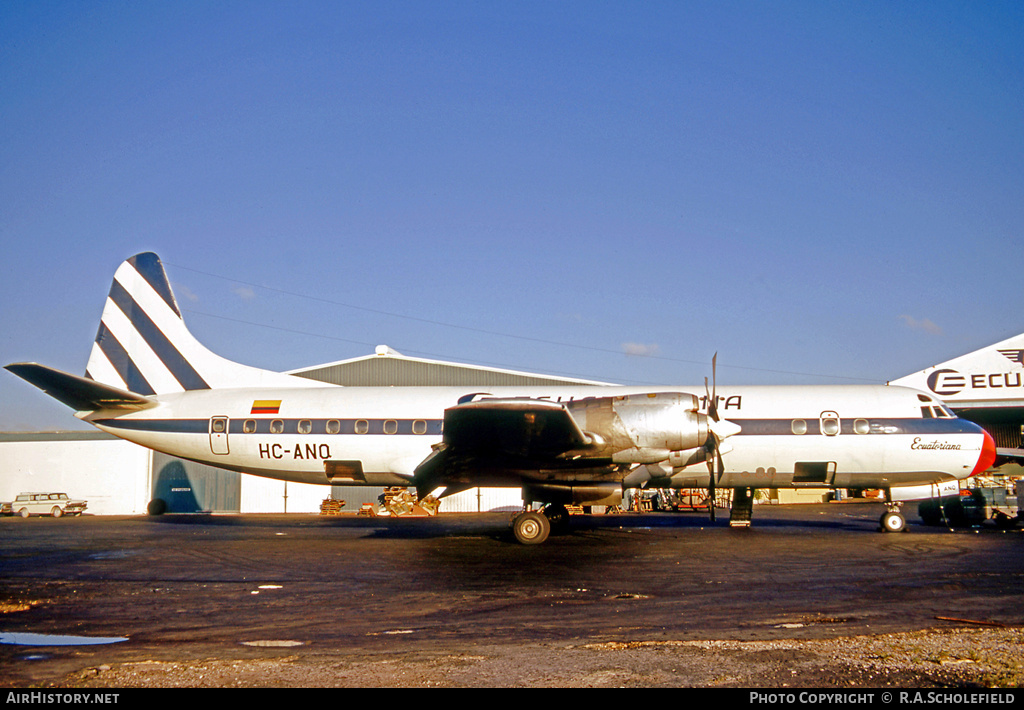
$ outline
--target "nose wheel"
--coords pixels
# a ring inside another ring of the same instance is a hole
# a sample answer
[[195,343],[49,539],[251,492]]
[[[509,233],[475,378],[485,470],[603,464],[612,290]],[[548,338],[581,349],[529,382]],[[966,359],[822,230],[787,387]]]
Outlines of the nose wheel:
[[886,504],[888,509],[880,518],[880,530],[883,532],[891,533],[906,532],[906,521],[901,511],[902,503],[898,502],[891,502]]

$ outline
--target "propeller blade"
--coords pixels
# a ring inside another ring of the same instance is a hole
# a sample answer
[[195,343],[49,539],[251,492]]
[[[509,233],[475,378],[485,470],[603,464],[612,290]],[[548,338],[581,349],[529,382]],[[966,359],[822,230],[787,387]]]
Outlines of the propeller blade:
[[709,486],[708,491],[709,511],[710,521],[715,523],[715,501],[716,497],[715,476],[713,472],[709,470]]
[[730,422],[720,423],[717,406],[717,351],[712,358],[712,373],[711,392],[708,391],[708,380],[705,376],[705,386],[708,405],[709,432],[705,447],[707,454],[706,459],[709,472],[709,480],[708,493],[710,521],[715,522],[715,510],[716,488],[717,481],[724,472],[724,465],[721,454],[720,447],[721,439],[736,433],[740,428]]
[[718,421],[717,396],[717,376],[716,371],[717,351],[712,358],[712,389],[709,401],[708,412],[710,418],[714,421]]

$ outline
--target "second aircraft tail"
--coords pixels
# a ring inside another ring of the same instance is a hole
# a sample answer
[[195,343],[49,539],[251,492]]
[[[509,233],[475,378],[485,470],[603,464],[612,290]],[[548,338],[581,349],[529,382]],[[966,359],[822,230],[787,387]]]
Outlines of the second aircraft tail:
[[1024,333],[893,381],[889,384],[906,386],[934,393],[955,409],[959,406],[976,406],[1004,402],[1021,402],[1024,398]]

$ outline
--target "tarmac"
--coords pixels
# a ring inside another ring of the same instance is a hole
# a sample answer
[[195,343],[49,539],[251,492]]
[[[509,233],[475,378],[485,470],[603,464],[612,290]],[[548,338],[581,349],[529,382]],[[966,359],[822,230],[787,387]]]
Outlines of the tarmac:
[[730,529],[723,517],[711,524],[705,512],[573,516],[568,530],[535,547],[518,545],[508,529],[509,513],[447,514],[418,519],[303,515],[167,515],[158,517],[0,518],[0,686],[15,688],[246,687],[1018,687],[1024,679],[1024,530],[923,527],[909,505],[907,533],[877,533],[882,505],[853,501],[822,505],[755,506],[752,528]]

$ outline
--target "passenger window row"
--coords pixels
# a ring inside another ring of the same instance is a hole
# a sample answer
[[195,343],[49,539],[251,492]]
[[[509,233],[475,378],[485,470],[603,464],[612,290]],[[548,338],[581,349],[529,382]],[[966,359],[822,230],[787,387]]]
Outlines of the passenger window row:
[[[820,419],[820,433],[827,436],[835,436],[839,434],[841,430],[840,425],[840,418],[832,416],[827,416]],[[791,425],[791,430],[794,435],[803,435],[808,433],[808,425],[805,419],[793,419]],[[857,434],[868,434],[871,430],[870,423],[865,419],[858,418],[853,421],[853,431]]]
[[[368,434],[370,430],[370,420],[361,419],[354,422],[354,434]],[[411,427],[412,433],[419,435],[426,434],[428,429],[427,420],[413,420]],[[326,434],[340,434],[342,428],[340,420],[332,419],[326,422],[325,430]],[[397,420],[384,420],[382,425],[384,434],[397,434],[399,430],[399,424]],[[302,434],[313,434],[313,427],[312,420],[298,420],[297,433]],[[270,420],[269,431],[274,434],[285,433],[284,421],[280,419]],[[243,424],[243,433],[257,433],[257,419],[246,419]]]

